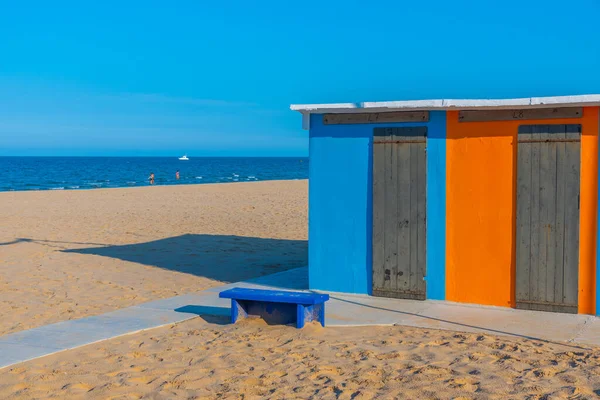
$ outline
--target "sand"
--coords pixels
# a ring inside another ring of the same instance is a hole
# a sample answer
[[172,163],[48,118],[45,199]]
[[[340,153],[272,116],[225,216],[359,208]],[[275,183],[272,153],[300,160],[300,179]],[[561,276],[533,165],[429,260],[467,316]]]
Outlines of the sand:
[[[248,320],[230,326],[226,318],[204,316],[176,325],[145,331],[0,369],[0,399],[174,399],[270,399],[312,398],[337,399],[405,398],[410,399],[505,399],[596,398],[600,393],[600,349],[522,339],[402,327],[323,328],[313,324],[300,331],[289,326],[269,326],[260,321]],[[305,265],[307,261],[307,181],[232,184],[59,192],[0,193],[0,335],[54,322],[101,313],[128,306]]]
[[69,191],[10,192],[0,193],[0,335],[65,320],[103,313],[156,299],[202,290],[214,286],[307,265],[307,181],[273,181],[266,182]]
[[0,371],[0,398],[141,399],[253,399],[261,398],[284,399],[361,399],[384,398],[431,399],[561,399],[595,398],[600,391],[600,351],[533,341],[499,338],[491,336],[399,327],[343,328],[321,328],[313,325],[299,331],[292,327],[267,326],[259,321],[245,321],[236,325],[219,325],[226,321],[198,318],[181,324],[114,339],[102,343],[28,362]]

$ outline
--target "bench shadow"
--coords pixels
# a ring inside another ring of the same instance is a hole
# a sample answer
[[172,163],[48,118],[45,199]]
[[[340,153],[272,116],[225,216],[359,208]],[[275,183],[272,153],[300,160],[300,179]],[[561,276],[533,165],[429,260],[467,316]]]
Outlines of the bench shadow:
[[92,255],[113,258],[207,278],[226,283],[239,282],[296,268],[305,267],[308,263],[308,244],[306,240],[291,240],[221,235],[187,234],[179,236],[137,244],[104,246],[61,250],[62,252]]
[[229,308],[217,307],[206,306],[192,305],[187,305],[173,310],[177,312],[195,314],[207,322],[213,324],[222,325],[226,325],[230,323],[230,314],[231,312]]

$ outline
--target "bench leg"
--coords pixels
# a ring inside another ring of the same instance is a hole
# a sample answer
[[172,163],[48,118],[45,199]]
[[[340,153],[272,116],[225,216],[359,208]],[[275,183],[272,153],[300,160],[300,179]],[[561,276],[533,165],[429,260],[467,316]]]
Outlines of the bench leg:
[[242,302],[238,301],[235,299],[231,299],[231,324],[235,324],[238,319],[243,319],[247,317],[247,312]]
[[306,308],[308,308],[303,305],[299,304],[297,304],[297,313],[296,324],[296,328],[299,329],[303,328],[305,324],[305,320]]
[[318,304],[314,306],[315,308],[315,315],[318,315],[318,320],[324,328],[325,326],[325,303],[321,303],[323,304]]
[[307,317],[312,321],[318,321],[324,328],[325,326],[325,305],[323,304],[316,304],[312,306],[311,307],[310,312],[310,316]]
[[318,321],[324,328],[325,324],[325,304],[305,305],[297,304],[297,320],[296,327],[300,329],[304,327],[306,322]]

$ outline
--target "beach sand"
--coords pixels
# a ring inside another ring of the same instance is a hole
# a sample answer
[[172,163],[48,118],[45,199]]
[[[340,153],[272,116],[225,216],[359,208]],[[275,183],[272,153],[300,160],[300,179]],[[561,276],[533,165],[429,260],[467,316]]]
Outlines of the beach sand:
[[307,181],[272,181],[245,183],[67,191],[0,192],[0,335],[65,320],[103,313],[156,299],[202,290],[212,286],[233,282],[307,265]]
[[327,328],[311,325],[302,330],[283,326],[268,326],[260,321],[247,320],[235,325],[222,325],[226,320],[196,318],[190,321],[112,340],[25,363],[0,371],[0,398],[119,399],[217,399],[305,399],[309,398],[342,399],[404,398],[409,399],[574,399],[595,398],[600,388],[600,351],[534,341],[404,327]]
[[[392,398],[423,399],[573,399],[596,398],[600,391],[600,349],[532,340],[401,327],[325,328],[312,324],[301,330],[286,326],[269,326],[259,320],[245,320],[235,325],[228,324],[228,318],[204,316],[183,323],[129,335],[0,369],[0,399],[176,399],[255,399],[262,398],[285,399],[299,398],[351,399]],[[0,334],[109,311],[156,299],[307,265],[307,181],[253,183],[61,192],[0,193]]]

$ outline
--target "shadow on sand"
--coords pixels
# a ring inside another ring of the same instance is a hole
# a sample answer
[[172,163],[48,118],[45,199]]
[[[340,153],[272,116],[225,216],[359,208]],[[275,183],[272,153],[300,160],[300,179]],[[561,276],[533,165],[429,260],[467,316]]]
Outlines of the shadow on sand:
[[188,305],[176,309],[173,311],[185,313],[196,314],[207,322],[210,323],[220,325],[225,325],[229,324],[231,320],[230,316],[231,312],[229,308],[216,307],[208,306],[192,305]]
[[61,252],[103,256],[194,275],[228,283],[243,281],[287,270],[306,266],[308,262],[307,240],[288,240],[220,235],[187,234],[175,237],[137,244],[94,247],[79,249],[66,249]]

